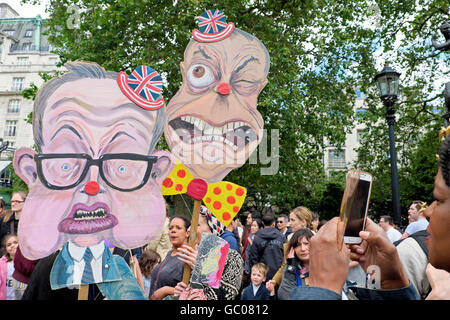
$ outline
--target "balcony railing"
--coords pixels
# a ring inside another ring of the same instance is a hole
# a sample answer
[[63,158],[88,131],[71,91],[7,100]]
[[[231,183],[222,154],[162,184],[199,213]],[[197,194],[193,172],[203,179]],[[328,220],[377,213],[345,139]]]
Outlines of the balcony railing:
[[329,160],[329,167],[334,168],[344,168],[346,167],[346,163],[345,160],[341,160],[339,159],[337,160]]

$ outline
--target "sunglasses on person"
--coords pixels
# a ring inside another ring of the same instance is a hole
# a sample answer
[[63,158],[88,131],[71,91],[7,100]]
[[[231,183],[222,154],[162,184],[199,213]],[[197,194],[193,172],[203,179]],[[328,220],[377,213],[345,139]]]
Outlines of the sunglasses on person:
[[22,200],[12,200],[10,201],[12,205],[12,203],[22,203],[26,201]]

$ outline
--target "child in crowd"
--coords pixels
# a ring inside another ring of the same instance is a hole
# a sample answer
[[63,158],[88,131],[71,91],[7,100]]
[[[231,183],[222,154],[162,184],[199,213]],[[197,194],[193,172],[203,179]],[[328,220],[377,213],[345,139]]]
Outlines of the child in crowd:
[[2,248],[5,255],[0,258],[0,300],[15,300],[15,293],[13,285],[13,277],[12,277],[14,270],[14,258],[18,245],[18,240],[17,236],[13,234],[10,234],[4,237],[3,244]]
[[155,266],[159,264],[161,262],[161,258],[160,256],[155,250],[151,249],[145,249],[140,257],[139,264],[142,275],[142,278],[144,283],[144,287],[145,295],[148,297],[151,284],[151,274]]
[[268,271],[268,267],[263,263],[258,263],[252,266],[251,273],[251,284],[244,289],[240,300],[275,300],[275,290],[273,289],[269,292],[265,285],[266,277]]

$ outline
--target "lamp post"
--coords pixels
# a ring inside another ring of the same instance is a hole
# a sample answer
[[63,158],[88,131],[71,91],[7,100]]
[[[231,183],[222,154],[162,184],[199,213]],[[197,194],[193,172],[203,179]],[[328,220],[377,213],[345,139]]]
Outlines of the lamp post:
[[375,76],[375,81],[378,87],[380,94],[380,98],[386,108],[386,118],[389,128],[390,157],[391,169],[391,183],[392,191],[393,213],[394,223],[401,227],[401,223],[400,200],[398,180],[397,163],[397,156],[396,152],[394,131],[395,117],[395,110],[394,105],[398,97],[399,79],[400,73],[397,72],[386,63],[382,71]]

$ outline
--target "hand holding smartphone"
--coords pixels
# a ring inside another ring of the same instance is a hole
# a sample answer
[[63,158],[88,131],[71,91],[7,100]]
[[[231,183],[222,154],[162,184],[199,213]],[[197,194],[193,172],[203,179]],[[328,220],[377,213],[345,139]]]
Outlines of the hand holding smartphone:
[[357,170],[351,170],[347,173],[346,180],[346,185],[341,203],[340,216],[341,220],[343,221],[345,226],[344,243],[354,244],[358,244],[362,242],[362,240],[359,236],[359,232],[364,230],[368,209],[370,197],[373,178],[370,173]]

